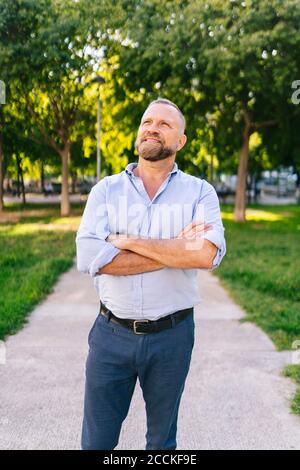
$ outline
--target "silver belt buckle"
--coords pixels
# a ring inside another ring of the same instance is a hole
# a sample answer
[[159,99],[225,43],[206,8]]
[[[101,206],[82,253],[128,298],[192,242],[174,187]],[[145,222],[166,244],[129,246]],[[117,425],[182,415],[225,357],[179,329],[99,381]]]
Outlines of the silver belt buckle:
[[148,320],[137,320],[133,322],[133,327],[135,335],[136,334],[145,334],[147,333],[138,332],[136,331],[137,325],[136,327],[136,323],[147,323],[150,321]]

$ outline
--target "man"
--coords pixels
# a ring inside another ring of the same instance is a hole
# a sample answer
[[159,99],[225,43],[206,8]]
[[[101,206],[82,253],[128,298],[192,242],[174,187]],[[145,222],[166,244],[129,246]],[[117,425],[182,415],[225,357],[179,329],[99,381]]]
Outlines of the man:
[[189,368],[194,342],[194,328],[193,307],[201,301],[198,293],[197,274],[199,269],[212,270],[219,265],[226,251],[223,226],[220,215],[219,202],[214,188],[206,181],[184,173],[175,164],[176,153],[186,144],[185,120],[179,108],[168,100],[160,98],[151,103],[143,114],[135,144],[139,156],[138,163],[130,163],[123,172],[104,178],[92,188],[76,238],[78,270],[92,275],[101,299],[99,314],[89,334],[89,352],[86,365],[86,380],[82,442],[82,449],[114,449],[117,445],[122,424],[127,414],[138,377],[146,405],[147,421],[146,450],[176,449],[177,422],[179,406]]

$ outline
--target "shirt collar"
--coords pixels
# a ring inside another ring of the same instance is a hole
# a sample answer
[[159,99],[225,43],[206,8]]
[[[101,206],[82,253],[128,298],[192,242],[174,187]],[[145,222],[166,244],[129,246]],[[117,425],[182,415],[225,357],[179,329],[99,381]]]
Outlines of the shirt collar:
[[[133,176],[135,176],[133,172],[133,169],[137,166],[137,162],[132,162],[134,163],[130,163],[126,166],[125,171],[128,175]],[[173,168],[171,172],[168,174],[174,174],[178,172],[178,166],[176,162],[174,162]]]

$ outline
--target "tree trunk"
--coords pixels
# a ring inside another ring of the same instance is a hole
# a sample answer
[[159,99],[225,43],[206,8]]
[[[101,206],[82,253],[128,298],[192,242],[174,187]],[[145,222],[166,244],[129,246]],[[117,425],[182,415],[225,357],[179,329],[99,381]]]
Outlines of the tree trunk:
[[244,222],[246,218],[245,216],[246,208],[246,185],[248,165],[249,155],[249,143],[251,132],[251,123],[249,119],[245,119],[245,125],[243,135],[243,142],[242,147],[240,153],[240,158],[238,171],[236,191],[235,201],[234,218],[236,222]]
[[11,192],[12,190],[12,185],[11,178],[7,177],[6,182],[6,190],[7,192]]
[[[19,180],[21,184],[22,202],[25,206],[26,202],[25,189],[24,182],[22,165],[20,156],[18,155],[16,155],[18,170],[18,182]],[[18,185],[18,195],[20,198],[19,189],[19,182]]]
[[4,183],[4,158],[3,139],[3,135],[0,131],[0,211],[1,213],[4,209],[4,199],[3,201],[4,189],[3,187]]
[[69,187],[68,189],[69,169],[70,147],[70,143],[66,143],[64,148],[60,153],[62,161],[62,175],[61,198],[61,216],[69,216],[70,212]]

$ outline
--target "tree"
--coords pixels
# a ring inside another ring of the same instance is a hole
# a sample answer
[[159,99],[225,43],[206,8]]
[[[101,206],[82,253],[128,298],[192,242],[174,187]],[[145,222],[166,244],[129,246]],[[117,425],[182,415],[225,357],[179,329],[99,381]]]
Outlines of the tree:
[[[216,92],[212,94],[221,108],[221,118],[227,115],[235,123],[235,129],[243,134],[239,161],[235,208],[235,221],[245,221],[246,200],[245,195],[249,156],[249,143],[251,135],[256,132],[264,133],[267,129],[273,128],[277,135],[283,127],[283,108],[291,115],[290,97],[291,95],[289,87],[285,85],[292,73],[299,73],[300,36],[299,31],[300,12],[299,3],[292,0],[283,3],[277,0],[267,1],[253,1],[248,3],[239,1],[231,2],[229,13],[219,1],[213,2],[203,18],[207,39],[205,48],[202,52],[207,73],[205,78],[213,84]],[[200,10],[193,10],[193,15]],[[201,62],[199,55],[195,58]]]
[[24,88],[28,82],[28,78],[31,73],[30,67],[27,63],[27,58],[32,49],[33,40],[35,36],[40,23],[47,17],[47,1],[43,0],[36,2],[33,0],[16,0],[13,2],[8,2],[0,0],[0,79],[6,84],[6,105],[0,105],[0,210],[3,210],[3,184],[5,168],[5,136],[8,132],[9,121],[8,117],[10,113],[12,101],[19,98],[11,92],[17,80],[22,80]]
[[[215,127],[213,134],[218,155],[222,157],[235,154],[239,148],[238,174],[235,207],[235,220],[245,221],[246,199],[245,195],[249,156],[249,143],[252,133],[259,132],[266,143],[271,133],[279,148],[278,141],[286,127],[286,112],[290,117],[294,112],[292,108],[290,83],[300,76],[300,36],[299,32],[300,16],[300,3],[296,0],[253,0],[248,2],[233,0],[224,4],[221,0],[176,2],[135,1],[125,28],[129,39],[121,51],[120,72],[126,70],[124,77],[126,86],[131,90],[144,87],[150,96],[155,93],[155,85],[159,84],[158,93],[174,100],[183,110],[191,123],[192,136],[196,133],[195,123],[205,129],[209,124],[210,115],[214,117]],[[188,144],[185,154],[191,150]],[[203,118],[208,120],[204,125]]]
[[[104,47],[110,40],[106,37],[105,29],[113,16],[115,5],[107,0],[96,1],[92,0],[85,1],[59,0],[36,2],[28,0],[18,0],[0,4],[2,16],[0,27],[0,38],[4,39],[2,48],[4,52],[1,64],[7,71],[7,81],[13,79],[15,104],[18,108],[18,114],[26,113],[31,133],[27,138],[36,141],[42,138],[43,144],[53,149],[61,157],[62,181],[61,214],[68,215],[70,207],[68,190],[69,164],[72,145],[83,138],[79,134],[87,131],[83,123],[89,112],[85,98],[86,84],[93,74],[97,73],[103,57]],[[93,11],[101,14],[96,23],[88,17]],[[93,46],[93,33],[97,38],[97,50]]]

